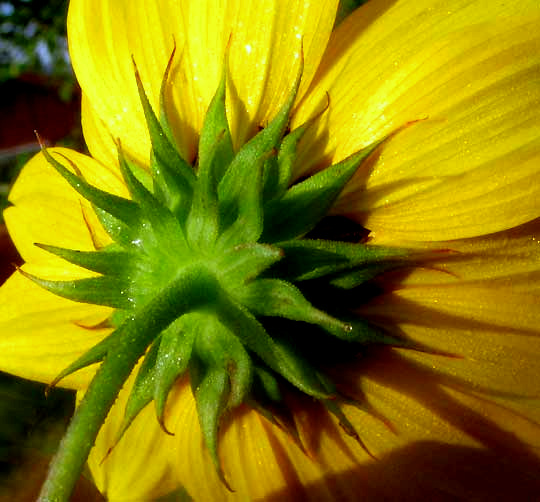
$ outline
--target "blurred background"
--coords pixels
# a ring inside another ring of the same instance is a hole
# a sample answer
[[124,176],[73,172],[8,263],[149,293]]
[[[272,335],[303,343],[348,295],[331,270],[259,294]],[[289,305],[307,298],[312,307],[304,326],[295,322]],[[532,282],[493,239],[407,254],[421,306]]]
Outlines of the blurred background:
[[[5,228],[2,212],[8,205],[8,192],[21,168],[39,149],[34,131],[38,132],[47,144],[68,146],[79,151],[85,150],[80,123],[80,93],[70,64],[66,36],[66,20],[68,0],[0,0],[0,285],[4,282],[21,262]],[[17,378],[0,372],[0,502],[34,502],[46,473],[46,469],[73,411],[74,401],[73,393],[56,388],[45,397],[45,386]],[[102,500],[90,483],[82,479],[72,500],[88,502],[95,500]],[[347,14],[366,0],[342,0],[337,22],[341,21]],[[164,499],[168,501],[187,500],[182,491]]]
[[62,143],[76,148],[82,146],[79,115],[80,94],[71,68],[67,47],[65,20],[68,0],[0,0],[0,190],[1,204],[5,206],[7,193],[11,181],[25,162],[38,148],[35,135],[35,130],[50,143]]
[[[63,144],[79,149],[83,146],[79,115],[80,95],[68,57],[65,22],[68,0],[0,0],[0,284],[4,281],[21,261],[8,236],[1,213],[8,203],[7,198],[10,186],[24,164],[39,149],[34,132],[36,129],[48,144]],[[70,392],[55,390],[45,397],[44,386],[0,373],[0,500],[17,502],[34,501],[46,471],[47,466],[73,410],[74,397]],[[79,489],[78,500],[90,500]]]

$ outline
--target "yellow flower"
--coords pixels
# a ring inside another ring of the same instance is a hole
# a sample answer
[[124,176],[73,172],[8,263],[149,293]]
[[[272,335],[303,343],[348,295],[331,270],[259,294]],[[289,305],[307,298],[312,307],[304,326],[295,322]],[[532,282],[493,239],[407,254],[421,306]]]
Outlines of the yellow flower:
[[[337,1],[172,1],[71,0],[68,23],[70,51],[83,94],[83,129],[92,158],[66,149],[51,149],[74,163],[88,182],[118,196],[129,197],[119,168],[114,138],[119,138],[124,152],[141,166],[149,167],[150,140],[133,71],[132,55],[153,108],[158,111],[164,70],[175,45],[177,49],[165,91],[165,106],[178,149],[188,162],[195,162],[197,143],[207,109],[219,83],[228,43],[227,114],[236,151],[273,118],[289,96],[303,54],[304,65],[290,129],[314,119],[300,145],[294,172],[295,180],[325,168],[392,134],[362,166],[334,204],[332,214],[346,216],[370,230],[369,244],[430,251],[428,258],[376,277],[373,282],[378,294],[358,303],[356,312],[396,337],[414,342],[413,347],[367,347],[358,355],[327,370],[341,390],[362,405],[344,404],[343,409],[366,448],[341,430],[337,419],[311,398],[296,394],[286,402],[299,437],[295,439],[245,404],[226,417],[220,432],[220,456],[225,476],[234,492],[227,491],[202,440],[195,402],[186,376],[177,383],[169,398],[164,423],[174,436],[162,432],[151,406],[146,407],[104,461],[120,427],[128,391],[122,391],[98,437],[88,461],[97,486],[112,501],[151,500],[182,485],[195,500],[419,500],[511,498],[524,500],[540,490],[540,242],[540,34],[540,6],[536,0],[518,2],[371,0],[332,31]],[[67,366],[111,332],[104,324],[112,309],[60,298],[16,272],[0,290],[0,369],[31,379],[49,383]],[[88,202],[39,154],[27,164],[10,194],[13,206],[4,212],[9,231],[25,261],[22,271],[51,280],[88,277],[88,271],[65,262],[34,243],[91,251],[111,243]],[[96,369],[91,366],[66,377],[60,384],[79,390],[86,389]]]

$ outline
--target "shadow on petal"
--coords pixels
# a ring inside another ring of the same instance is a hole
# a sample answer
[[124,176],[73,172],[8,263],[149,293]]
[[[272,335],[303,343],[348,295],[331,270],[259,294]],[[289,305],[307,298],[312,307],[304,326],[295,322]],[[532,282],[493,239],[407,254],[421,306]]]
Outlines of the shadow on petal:
[[[402,502],[424,500],[450,501],[463,500],[486,501],[502,500],[527,501],[536,499],[540,489],[540,462],[518,457],[513,458],[503,457],[489,450],[444,444],[433,441],[418,441],[390,453],[380,460],[337,475],[326,477],[319,482],[305,486],[304,500],[319,500],[318,496],[329,488],[335,495],[335,500],[394,501]],[[265,498],[263,502],[274,502],[290,500],[290,494],[286,488]]]
[[[502,458],[509,459],[515,457],[521,462],[529,463],[534,466],[540,480],[540,460],[526,440],[518,437],[520,431],[516,430],[516,423],[512,423],[507,420],[501,421],[501,417],[505,417],[509,410],[499,407],[500,415],[492,412],[491,416],[486,412],[489,408],[482,409],[481,402],[489,403],[489,397],[479,398],[478,402],[480,406],[473,409],[456,398],[459,394],[473,396],[472,384],[458,378],[437,374],[434,370],[422,366],[409,360],[393,351],[381,352],[380,357],[373,356],[362,370],[362,375],[377,383],[411,399],[458,430],[473,438],[485,447],[497,452]],[[484,395],[490,396],[490,391],[484,390]],[[521,417],[515,414],[516,421]],[[369,400],[369,391],[365,392]],[[540,425],[532,423],[539,429]]]

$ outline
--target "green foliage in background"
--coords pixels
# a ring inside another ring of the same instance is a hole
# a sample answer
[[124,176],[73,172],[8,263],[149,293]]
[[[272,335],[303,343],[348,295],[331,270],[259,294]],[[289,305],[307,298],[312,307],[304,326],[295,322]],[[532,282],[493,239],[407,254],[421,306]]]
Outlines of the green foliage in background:
[[9,79],[15,78],[24,73],[32,73],[43,74],[72,83],[74,79],[67,52],[66,31],[66,17],[68,0],[16,0],[0,1],[0,83]]
[[8,489],[10,484],[8,478],[18,468],[27,463],[35,460],[36,455],[47,457],[53,454],[63,433],[74,406],[74,393],[59,389],[54,389],[46,397],[44,385],[0,373],[0,488],[0,496],[3,488]]

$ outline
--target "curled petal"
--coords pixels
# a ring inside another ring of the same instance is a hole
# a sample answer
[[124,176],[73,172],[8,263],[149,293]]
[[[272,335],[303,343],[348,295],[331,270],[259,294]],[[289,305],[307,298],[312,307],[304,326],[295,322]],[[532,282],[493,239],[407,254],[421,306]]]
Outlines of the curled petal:
[[[540,102],[540,38],[536,29],[540,16],[537,2],[530,1],[501,5],[479,0],[454,2],[450,8],[445,2],[372,2],[355,12],[333,35],[310,93],[298,113],[297,122],[302,122],[320,106],[326,92],[330,93],[331,107],[305,142],[304,161],[299,163],[298,170],[312,169],[315,164],[338,160],[411,121],[420,120],[393,137],[356,176],[334,211],[352,216],[374,232],[384,232],[398,239],[425,241],[471,237],[510,228],[536,218],[539,213],[540,127],[536,111]],[[352,79],[358,79],[358,85],[349,85]]]

